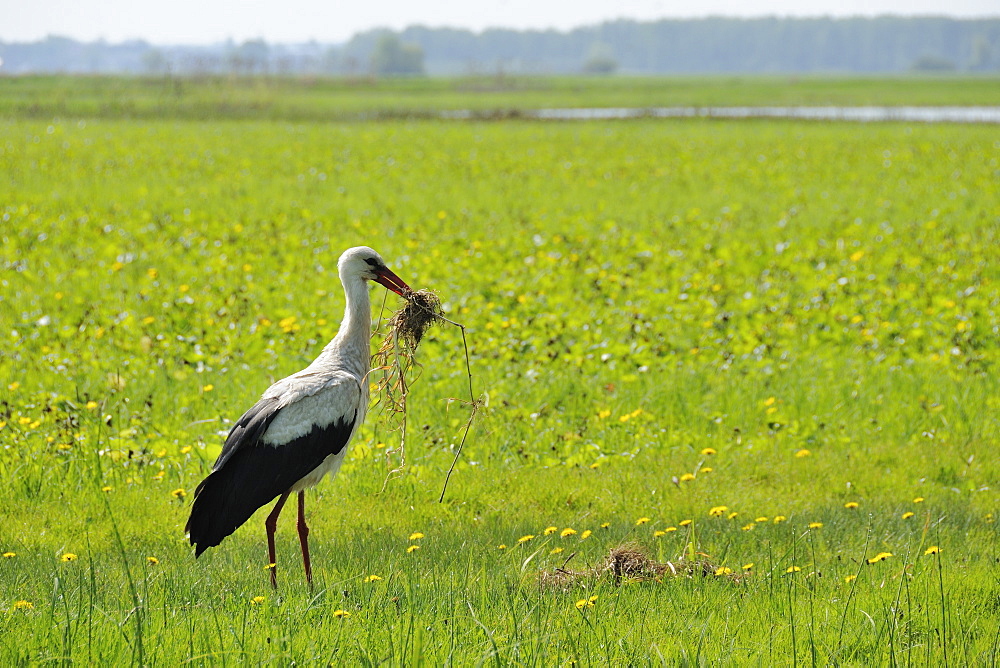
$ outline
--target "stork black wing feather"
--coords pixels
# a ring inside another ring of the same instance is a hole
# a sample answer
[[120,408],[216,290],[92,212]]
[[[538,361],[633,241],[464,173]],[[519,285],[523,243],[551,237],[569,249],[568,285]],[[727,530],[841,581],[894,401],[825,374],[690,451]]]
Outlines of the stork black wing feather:
[[214,470],[196,489],[191,514],[185,529],[189,534],[190,543],[196,546],[196,556],[218,544],[251,517],[256,510],[287,491],[297,482],[319,466],[327,457],[339,453],[346,445],[352,432],[356,415],[350,420],[341,419],[323,427],[315,425],[309,433],[277,447],[260,441],[267,427],[280,411],[261,400],[241,418],[231,432]]
[[236,450],[243,446],[256,445],[280,411],[277,397],[267,397],[261,399],[252,407],[244,413],[231,429],[219,457],[213,467],[214,471],[220,469]]

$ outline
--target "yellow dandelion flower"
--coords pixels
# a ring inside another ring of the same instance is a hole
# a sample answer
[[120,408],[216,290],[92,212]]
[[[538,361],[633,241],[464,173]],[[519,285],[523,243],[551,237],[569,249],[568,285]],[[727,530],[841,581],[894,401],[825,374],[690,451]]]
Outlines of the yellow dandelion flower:
[[181,455],[190,453],[193,449],[193,447],[189,445],[181,448],[180,453],[183,454]]
[[271,570],[276,569],[276,563],[269,563],[263,567],[265,571],[266,570]]
[[594,607],[594,603],[597,597],[591,597],[591,599],[581,599],[576,602],[575,606],[578,610],[582,610],[589,607]]
[[787,517],[786,517],[782,515],[778,515],[774,517],[773,523],[777,524],[783,522],[787,520]]
[[709,516],[717,517],[721,516],[728,511],[728,506],[721,505],[723,506],[717,506],[710,508],[709,513],[708,511]]
[[913,503],[921,503],[925,500],[924,497],[917,497],[913,499]]
[[606,529],[610,527],[610,523],[609,522],[605,522],[600,524],[600,528],[602,529]]
[[33,603],[26,600],[19,600],[14,602],[13,607],[14,610],[30,610],[34,608]]
[[708,473],[713,471],[713,467],[703,467],[698,471],[701,473]]
[[210,384],[206,384],[202,387],[202,391],[206,393],[211,391],[214,390],[214,385],[209,383]]
[[850,583],[856,580],[857,575],[851,574],[853,575],[846,575],[844,579],[845,583]]
[[685,473],[680,476],[679,479],[682,482],[686,482],[690,481],[695,480],[695,475],[691,473]]
[[13,381],[15,382],[11,382],[8,386],[8,390],[15,391],[20,387],[20,383],[17,381]]
[[759,523],[768,522],[769,518],[766,516],[762,516],[755,518],[754,522]]
[[868,564],[873,564],[887,559],[894,556],[891,552],[881,552],[866,560]]
[[16,553],[11,551],[10,551],[2,553],[2,557],[6,559],[10,559],[16,557]]
[[106,485],[101,488],[102,493],[103,492],[108,493],[112,491],[113,490],[112,486],[108,485]]
[[994,517],[993,513],[987,513],[985,516],[985,522],[989,523],[993,523],[994,521]]
[[677,527],[671,526],[669,526],[664,529],[664,533],[668,533],[677,531]]
[[749,523],[740,528],[744,531],[750,531],[755,529],[756,525],[755,523]]
[[522,544],[527,542],[533,539],[535,536],[531,534],[528,534],[523,536],[519,538],[517,542],[518,544]]
[[420,532],[412,532],[408,539],[410,541],[418,540],[421,539],[425,537],[425,534]]
[[717,454],[717,452],[714,448],[708,447],[706,447],[700,451],[700,454],[704,455],[709,456]]
[[752,562],[745,564],[742,566],[742,570],[747,571],[752,570],[754,566],[754,565],[755,564]]
[[807,457],[811,455],[811,452],[807,449],[803,448],[795,452],[795,457],[798,458],[802,458]]
[[924,555],[935,555],[940,552],[940,548],[936,545],[932,545],[924,551]]
[[651,520],[650,519],[649,517],[641,517],[636,520],[635,524],[638,526],[638,525],[642,525],[647,523]]
[[184,499],[187,494],[183,488],[179,488],[171,491],[171,495],[175,498],[180,499]]
[[654,537],[660,537],[665,536],[667,532],[663,530],[655,530],[653,534]]
[[560,547],[555,547],[550,551],[550,555],[553,555],[558,554],[564,551],[564,548]]
[[263,596],[256,596],[250,599],[250,603],[253,605],[259,605],[263,604],[266,600],[267,599]]
[[738,512],[733,511],[735,512],[731,512],[727,515],[727,519],[731,520],[736,518],[738,516]]
[[733,572],[731,568],[723,566],[718,568],[714,571],[715,576],[722,576],[730,574]]
[[91,400],[86,403],[86,408],[89,410],[93,410],[99,407],[99,403],[95,401]]
[[507,549],[507,545],[505,544],[500,544],[496,547],[500,550],[504,550]]
[[680,527],[685,527],[690,525],[694,522],[693,521],[692,519],[684,519],[678,523]]
[[581,540],[589,538],[592,534],[593,533],[592,531],[588,529],[589,530],[584,530],[580,535]]
[[575,529],[569,528],[564,528],[560,533],[560,537],[565,538],[569,536],[574,535],[578,533]]
[[351,613],[342,609],[338,609],[333,612],[333,616],[337,618],[345,619],[351,616]]
[[816,529],[824,527],[822,522],[812,522],[808,524],[808,528],[812,529]]
[[849,509],[856,509],[860,506],[858,502],[855,502],[851,501],[853,502],[848,502],[844,504],[844,508]]
[[407,547],[406,551],[407,553],[411,553],[415,551],[420,549],[420,546],[415,544]]
[[158,558],[152,556],[148,556],[147,558],[147,562],[152,565],[157,565],[160,563],[159,562]]
[[166,472],[161,470],[152,476],[152,480],[157,481],[158,481],[162,480]]
[[63,554],[59,559],[63,562],[70,562],[75,561],[78,557],[76,554],[68,552]]
[[801,568],[797,566],[791,566],[786,569],[786,573],[791,573],[800,572]]
[[911,518],[915,516],[915,513],[910,511],[906,511],[908,512],[903,513],[901,517],[901,519],[906,520]]
[[763,405],[766,406],[771,406],[775,403],[776,399],[773,395],[764,400]]
[[598,418],[600,419],[604,419],[610,416],[612,411],[604,409],[606,410],[600,410],[598,413]]
[[372,574],[365,577],[364,580],[365,583],[371,583],[383,580],[383,577],[373,574]]
[[544,529],[543,534],[547,536],[552,534],[559,530],[556,526],[549,526]]

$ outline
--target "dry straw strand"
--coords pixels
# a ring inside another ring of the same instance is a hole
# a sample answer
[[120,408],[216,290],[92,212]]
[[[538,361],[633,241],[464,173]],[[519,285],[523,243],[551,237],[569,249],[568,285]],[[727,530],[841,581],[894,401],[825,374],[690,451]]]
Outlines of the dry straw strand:
[[445,479],[439,501],[443,502],[448,483],[463,449],[473,422],[481,403],[475,398],[469,353],[465,326],[443,316],[440,298],[431,290],[418,290],[405,293],[406,303],[389,318],[387,333],[373,359],[373,368],[382,370],[383,374],[378,386],[380,402],[384,396],[384,409],[400,416],[400,465],[388,473],[383,488],[390,478],[400,472],[405,464],[406,418],[406,403],[409,386],[413,383],[406,378],[414,367],[421,368],[414,358],[416,349],[428,329],[438,320],[458,327],[462,334],[468,380],[470,415],[466,423],[461,441]]

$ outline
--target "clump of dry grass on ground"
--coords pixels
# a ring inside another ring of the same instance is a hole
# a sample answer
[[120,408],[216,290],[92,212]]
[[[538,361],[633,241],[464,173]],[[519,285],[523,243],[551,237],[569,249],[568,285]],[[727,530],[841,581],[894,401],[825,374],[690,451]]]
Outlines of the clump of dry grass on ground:
[[718,568],[707,560],[666,562],[658,562],[649,557],[638,545],[626,544],[612,548],[607,557],[594,567],[581,570],[573,570],[563,567],[541,572],[540,581],[542,585],[566,589],[573,586],[589,584],[605,577],[610,578],[614,584],[618,585],[625,581],[661,580],[666,577],[716,576]]

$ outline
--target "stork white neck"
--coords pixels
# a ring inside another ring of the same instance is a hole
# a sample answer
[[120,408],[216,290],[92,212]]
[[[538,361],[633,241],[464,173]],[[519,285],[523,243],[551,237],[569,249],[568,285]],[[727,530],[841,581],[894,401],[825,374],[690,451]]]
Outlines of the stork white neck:
[[367,282],[358,275],[341,273],[340,277],[344,288],[346,301],[344,317],[338,332],[324,349],[322,357],[327,357],[330,362],[363,378],[368,373],[370,365],[371,309]]

